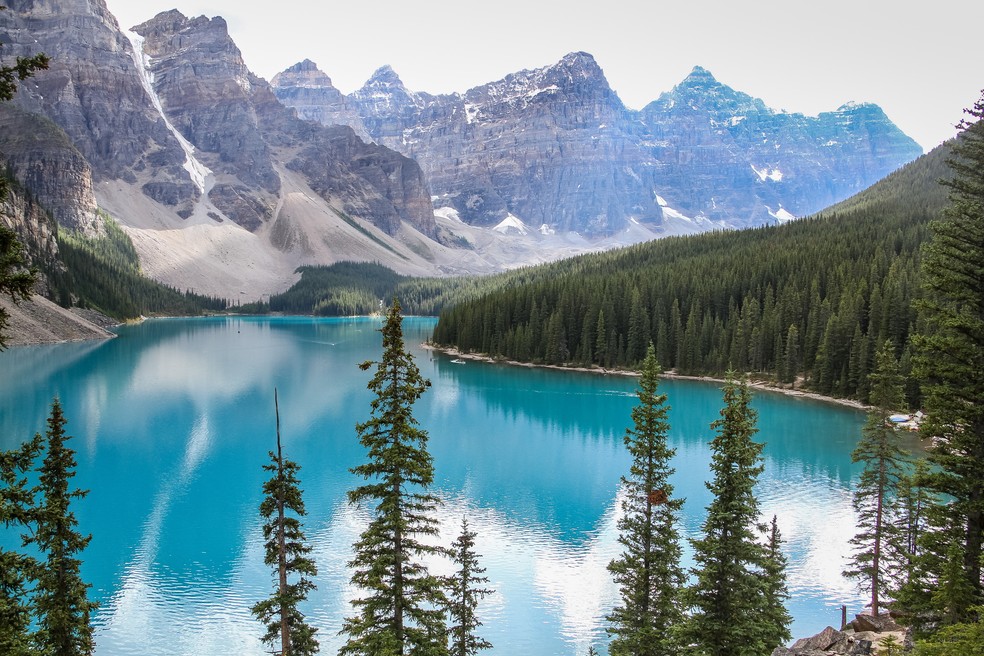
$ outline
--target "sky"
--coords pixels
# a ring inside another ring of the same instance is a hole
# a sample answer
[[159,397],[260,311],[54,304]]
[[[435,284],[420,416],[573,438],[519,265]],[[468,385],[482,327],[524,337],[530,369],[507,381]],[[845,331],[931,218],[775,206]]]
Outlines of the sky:
[[465,0],[328,0],[105,0],[125,30],[165,10],[177,9],[187,16],[224,17],[250,71],[266,79],[304,59],[314,60],[344,94],[358,89],[381,66],[390,64],[410,90],[435,94],[465,91],[516,71],[551,65],[570,52],[585,51],[593,55],[624,104],[638,110],[683,80],[697,64],[707,69],[722,83],[763,100],[770,108],[815,116],[850,101],[878,103],[892,121],[927,150],[954,136],[964,109],[979,101],[984,84],[984,56],[980,48],[980,27],[984,22],[984,3],[979,0],[937,0],[905,2],[898,0],[627,0],[582,1],[500,0],[478,3]]

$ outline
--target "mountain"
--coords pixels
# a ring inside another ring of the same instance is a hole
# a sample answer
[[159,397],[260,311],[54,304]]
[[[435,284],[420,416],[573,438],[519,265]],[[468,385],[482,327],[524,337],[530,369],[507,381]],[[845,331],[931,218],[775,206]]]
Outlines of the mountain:
[[[416,162],[384,146],[365,141],[348,128],[320,126],[300,119],[276,99],[267,83],[247,70],[222,18],[188,18],[176,11],[165,12],[127,32],[122,31],[102,0],[12,0],[0,17],[6,57],[46,52],[51,58],[50,68],[23,83],[13,101],[0,109],[0,151],[17,179],[65,228],[95,235],[100,229],[97,207],[122,223],[137,247],[145,273],[174,286],[232,298],[255,298],[287,288],[298,265],[346,260],[385,260],[405,273],[435,274],[445,262],[454,267],[457,253],[439,244],[427,181]],[[491,268],[465,256],[465,267]]]
[[[816,117],[774,111],[758,99],[729,88],[701,67],[639,112],[624,107],[591,54],[576,51],[552,66],[519,72],[461,94],[433,95],[409,91],[391,67],[380,68],[363,87],[345,99],[332,87],[324,91],[330,102],[317,109],[317,88],[328,78],[309,62],[302,63],[307,73],[302,90],[284,73],[275,78],[274,91],[280,100],[313,120],[363,127],[373,139],[418,160],[427,175],[439,214],[444,206],[470,225],[489,226],[516,220],[543,231],[576,232],[593,237],[610,236],[640,223],[661,235],[728,227],[741,228],[773,223],[814,212],[862,189],[922,153],[918,145],[899,130],[876,105],[850,104]],[[353,120],[351,105],[356,105],[362,123]]]
[[[877,349],[887,341],[894,344],[905,375],[912,367],[910,332],[917,323],[912,300],[919,295],[919,254],[930,234],[929,225],[945,205],[948,195],[939,180],[953,177],[948,165],[952,141],[896,171],[872,187],[822,213],[801,220],[735,232],[719,232],[666,239],[524,269],[521,276],[506,274],[483,278],[478,293],[469,292],[443,308],[432,339],[435,344],[516,361],[584,367],[637,367],[645,355],[647,344],[654,344],[660,364],[668,371],[689,375],[723,376],[730,370],[782,386],[806,387],[827,395],[868,401],[869,379]],[[916,385],[906,389],[912,403],[919,397]]]
[[101,213],[116,219],[134,243],[142,272],[175,288],[228,299],[255,300],[282,291],[299,278],[298,267],[343,261],[380,262],[407,276],[493,272],[670,235],[775,222],[845,196],[915,155],[918,149],[873,106],[852,106],[815,118],[773,112],[758,101],[719,84],[702,68],[641,112],[625,108],[591,54],[574,52],[552,66],[518,72],[461,94],[432,95],[408,90],[392,67],[381,67],[362,88],[346,97],[307,59],[266,82],[248,70],[223,18],[188,17],[173,9],[123,31],[102,0],[10,0],[0,17],[4,56],[50,54],[51,67],[23,83],[13,102],[0,106],[0,156],[26,192],[63,229],[98,238],[105,228]]

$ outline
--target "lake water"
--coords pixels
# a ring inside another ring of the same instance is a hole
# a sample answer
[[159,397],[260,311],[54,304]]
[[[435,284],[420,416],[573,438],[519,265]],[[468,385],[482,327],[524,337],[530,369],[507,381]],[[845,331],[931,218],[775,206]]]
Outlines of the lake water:
[[[272,575],[262,563],[260,503],[268,451],[275,447],[274,388],[278,389],[285,455],[298,462],[308,513],[303,524],[320,571],[305,611],[318,632],[324,654],[334,654],[343,641],[337,634],[354,593],[345,564],[367,515],[346,503],[345,492],[358,483],[349,469],[365,460],[353,426],[369,417],[368,372],[359,371],[358,362],[380,357],[379,319],[214,318],[157,320],[122,328],[111,341],[14,348],[0,354],[0,449],[43,431],[52,396],[61,398],[79,465],[76,483],[91,493],[74,507],[82,530],[93,534],[82,571],[101,607],[95,614],[97,656],[144,655],[233,656],[266,654],[248,607],[269,594]],[[585,655],[590,644],[605,653],[605,617],[618,595],[604,566],[618,553],[615,525],[619,480],[630,464],[621,440],[635,402],[635,378],[476,363],[459,364],[417,347],[430,334],[434,319],[407,318],[405,337],[431,387],[415,407],[415,416],[429,433],[445,544],[457,535],[462,515],[478,533],[477,550],[495,592],[481,604],[482,634],[495,645],[488,654]],[[754,396],[766,466],[757,488],[764,516],[776,514],[786,545],[794,636],[805,636],[840,622],[840,603],[860,611],[859,595],[840,575],[854,525],[849,492],[860,471],[850,458],[864,415],[846,408],[764,392]],[[696,537],[708,502],[709,425],[718,415],[722,398],[718,384],[667,380],[660,387],[670,396],[676,494],[687,498],[681,533]],[[448,566],[435,560],[431,569],[442,574]],[[0,537],[7,547],[17,543],[9,533]]]

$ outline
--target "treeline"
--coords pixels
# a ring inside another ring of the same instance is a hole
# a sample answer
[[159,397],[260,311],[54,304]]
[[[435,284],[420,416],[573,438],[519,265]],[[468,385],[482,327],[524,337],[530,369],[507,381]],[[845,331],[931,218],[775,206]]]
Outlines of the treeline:
[[[682,374],[721,374],[731,368],[791,385],[800,380],[820,393],[866,400],[876,346],[890,340],[907,373],[911,366],[910,335],[917,319],[911,304],[918,291],[919,246],[928,238],[928,223],[945,204],[946,194],[937,181],[949,174],[945,161],[948,149],[941,147],[855,198],[820,215],[780,226],[668,239],[601,254],[587,255],[525,271],[526,285],[502,285],[499,290],[443,309],[433,342],[513,360],[562,365],[613,367],[638,367],[651,341],[662,366]],[[907,389],[911,402],[919,391]]]
[[271,311],[292,314],[307,314],[319,316],[346,316],[371,314],[380,312],[380,300],[392,295],[397,286],[408,279],[377,263],[340,262],[329,266],[307,266],[299,268],[301,279],[282,294],[271,295],[269,305]]
[[172,288],[145,277],[140,271],[137,253],[129,237],[112,219],[104,216],[104,233],[95,239],[65,230],[58,230],[59,257],[63,266],[54,266],[45,271],[53,300],[66,307],[73,305],[93,309],[113,318],[124,319],[150,314],[196,315],[206,311],[223,311],[226,307],[226,301]]
[[378,263],[345,261],[325,266],[300,266],[301,279],[282,294],[272,295],[267,308],[250,306],[253,310],[324,316],[348,316],[380,313],[396,296],[407,313],[420,316],[436,316],[446,307],[510,287],[521,286],[535,279],[538,275],[535,268],[526,268],[491,276],[445,277],[418,278],[401,275]]

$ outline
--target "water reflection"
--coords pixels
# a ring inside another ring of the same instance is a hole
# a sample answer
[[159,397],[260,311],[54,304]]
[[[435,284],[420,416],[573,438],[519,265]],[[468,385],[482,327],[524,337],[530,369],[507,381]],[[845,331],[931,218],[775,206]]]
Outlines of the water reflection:
[[[354,596],[346,564],[367,516],[346,503],[345,494],[355,483],[349,469],[365,459],[353,427],[368,416],[368,378],[356,364],[379,356],[379,320],[254,319],[216,318],[197,320],[162,320],[120,329],[120,337],[110,342],[15,349],[0,354],[0,369],[17,374],[0,380],[0,448],[8,448],[43,427],[51,397],[60,395],[79,456],[78,485],[92,491],[77,511],[82,529],[94,533],[83,570],[102,606],[97,614],[97,656],[124,654],[263,654],[262,630],[249,613],[250,604],[270,594],[270,573],[264,565],[259,505],[265,464],[274,439],[273,388],[279,389],[282,429],[287,456],[299,462],[309,515],[304,523],[319,567],[318,586],[306,610],[320,631],[324,653],[333,653],[342,642],[336,634]],[[604,619],[617,594],[604,567],[619,551],[615,539],[620,477],[629,465],[621,440],[635,399],[635,379],[472,363],[457,366],[441,355],[415,348],[428,335],[434,320],[407,319],[405,333],[424,375],[434,382],[414,412],[429,434],[439,492],[448,500],[440,512],[444,543],[454,539],[464,514],[478,533],[477,547],[496,593],[483,602],[484,635],[497,646],[491,653],[580,654],[605,642]],[[861,417],[820,404],[759,393],[755,398],[766,461],[759,489],[764,514],[777,514],[787,544],[796,634],[814,632],[835,619],[824,607],[858,598],[839,575],[852,525],[849,485],[859,472],[849,459]],[[687,498],[682,531],[696,536],[707,502],[708,424],[716,418],[722,401],[717,385],[667,380],[662,387],[670,398],[676,493]],[[17,537],[0,533],[4,545]]]

